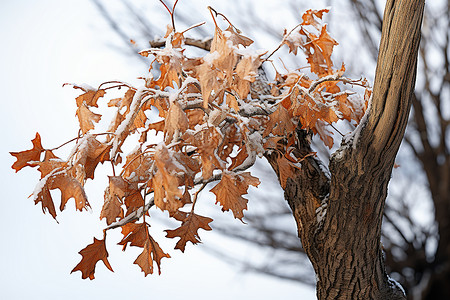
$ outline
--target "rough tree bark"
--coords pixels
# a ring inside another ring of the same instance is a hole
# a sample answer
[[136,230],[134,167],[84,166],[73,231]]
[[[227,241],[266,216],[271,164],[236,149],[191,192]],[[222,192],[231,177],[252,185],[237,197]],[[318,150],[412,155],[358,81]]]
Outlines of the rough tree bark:
[[[403,292],[386,274],[381,241],[381,225],[388,184],[396,155],[405,131],[412,100],[415,83],[420,32],[424,7],[424,0],[388,0],[385,9],[381,41],[372,100],[366,116],[352,135],[344,138],[341,146],[331,158],[328,171],[317,157],[308,156],[302,163],[302,168],[296,171],[295,176],[286,180],[285,197],[293,212],[303,246],[315,270],[317,278],[317,299],[405,299]],[[301,157],[311,152],[310,145],[305,143],[299,145],[296,156]],[[277,174],[276,153],[266,155],[267,159]],[[307,141],[306,132],[298,129],[299,141]]]

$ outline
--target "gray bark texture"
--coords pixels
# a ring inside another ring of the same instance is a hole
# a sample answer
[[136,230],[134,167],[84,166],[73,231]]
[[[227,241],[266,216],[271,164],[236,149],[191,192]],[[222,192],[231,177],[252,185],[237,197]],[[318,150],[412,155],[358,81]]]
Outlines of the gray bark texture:
[[[341,146],[331,158],[329,165],[329,173],[318,157],[309,156],[302,163],[302,168],[296,171],[294,178],[288,178],[285,190],[285,196],[294,214],[302,244],[314,268],[317,278],[317,299],[407,299],[400,288],[390,279],[385,270],[382,245],[380,241],[381,233],[381,225],[388,185],[395,158],[404,134],[410,110],[415,83],[420,33],[425,0],[388,0],[386,4],[372,100],[365,117],[352,137],[344,138]],[[301,157],[311,152],[308,135],[304,130],[298,130],[299,140],[306,142],[298,144],[297,157]],[[275,153],[266,157],[276,173],[279,174]]]

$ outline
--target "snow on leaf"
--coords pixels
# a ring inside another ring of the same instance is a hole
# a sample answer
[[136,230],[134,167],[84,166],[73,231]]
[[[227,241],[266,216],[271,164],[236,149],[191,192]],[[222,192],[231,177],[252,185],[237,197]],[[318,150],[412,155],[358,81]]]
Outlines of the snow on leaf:
[[208,127],[207,129],[199,131],[194,135],[187,135],[184,140],[188,144],[193,146],[197,148],[196,152],[200,155],[202,174],[203,179],[209,179],[212,175],[215,169],[224,169],[224,163],[219,160],[215,153],[216,150],[219,145],[220,141],[220,135],[215,127]]
[[105,243],[105,239],[101,240],[94,238],[94,243],[90,244],[83,249],[78,253],[82,255],[82,260],[75,267],[71,272],[72,273],[78,271],[82,271],[82,279],[88,278],[93,281],[94,277],[95,269],[97,262],[101,260],[110,271],[114,271],[113,270],[107,258],[108,254]]
[[243,35],[242,35],[238,32],[230,25],[226,30],[228,33],[229,31],[229,39],[235,46],[241,45],[245,47],[247,47],[251,45],[254,41],[251,39]]
[[316,131],[317,129],[317,133],[318,133],[320,138],[329,149],[331,149],[332,148],[334,143],[332,138],[333,132],[329,131],[326,127],[327,125],[328,124],[321,120],[317,120],[315,126]]
[[123,174],[122,178],[127,178],[128,181],[139,182],[144,182],[148,181],[151,175],[149,170],[152,168],[153,160],[150,155],[144,154],[140,148],[139,148],[134,151],[128,154],[126,158],[125,168]]
[[99,142],[94,136],[88,135],[84,141],[82,146],[81,144],[77,153],[75,162],[73,163],[76,165],[81,165],[84,170],[86,178],[94,179],[94,172],[98,164],[109,160],[109,152],[112,146]]
[[157,80],[155,84],[159,86],[161,90],[164,90],[168,86],[173,88],[174,87],[173,82],[177,83],[179,86],[179,82],[177,70],[174,66],[168,63],[167,64],[163,64],[160,66],[160,70],[161,74],[159,79]]
[[38,166],[38,169],[41,173],[41,178],[33,194],[34,198],[35,204],[42,202],[43,210],[47,208],[55,219],[56,213],[53,208],[54,204],[49,190],[58,189],[61,191],[61,199],[60,210],[62,211],[65,207],[66,203],[72,198],[74,198],[76,209],[80,211],[90,206],[86,195],[82,185],[74,176],[74,172],[65,168],[68,168],[67,163],[57,158],[51,151],[47,151],[43,162],[34,162],[32,166]]
[[158,170],[154,176],[153,180],[154,198],[154,202],[156,206],[162,210],[167,210],[171,216],[180,208],[185,205],[180,199],[183,195],[182,191],[178,187],[178,181],[177,177],[164,171]]
[[286,29],[284,30],[283,39],[283,44],[287,45],[289,49],[289,53],[294,53],[292,54],[297,55],[298,48],[303,48],[304,42],[302,38],[303,36],[297,32],[294,32],[288,33]]
[[38,204],[40,201],[42,205],[42,210],[44,214],[47,210],[52,216],[56,221],[56,211],[48,186],[44,185],[44,186],[40,188],[39,196],[35,198],[35,204]]
[[205,230],[211,230],[209,223],[213,221],[211,218],[205,217],[192,212],[187,214],[186,218],[182,222],[181,226],[179,228],[172,230],[166,230],[166,238],[174,238],[179,237],[180,239],[174,248],[179,249],[183,252],[185,251],[185,246],[188,241],[194,244],[201,242],[197,232],[201,228]]
[[99,98],[104,96],[106,92],[104,92],[106,91],[101,89],[99,90],[87,90],[87,91],[76,98],[76,104],[78,108],[84,104],[88,106],[98,107],[98,106],[97,102]]
[[126,215],[127,216],[133,212],[144,206],[144,200],[140,191],[139,191],[137,183],[131,183],[128,188],[129,192],[125,197],[124,202],[127,210]]
[[[211,48],[210,52],[213,53],[216,51],[218,52],[218,56],[214,59],[212,63],[214,67],[220,70],[225,76],[229,76],[231,77],[233,73],[233,69],[235,66],[238,58],[236,53],[232,46],[228,42],[229,38],[227,36],[231,38],[233,34],[226,34],[218,28],[216,28],[215,33],[213,40],[211,44]],[[226,31],[228,33],[231,31]]]
[[211,66],[208,62],[204,62],[197,66],[196,69],[197,79],[199,80],[200,84],[203,101],[203,105],[206,109],[208,106],[208,102],[215,98],[211,98],[213,90],[216,96],[218,91],[222,90],[222,80],[218,79],[219,71]]
[[250,83],[254,82],[260,66],[262,61],[260,56],[247,55],[242,58],[238,63],[235,70],[237,75],[234,81],[233,87],[236,91],[241,99],[245,99],[250,91]]
[[173,102],[170,107],[164,123],[164,130],[166,143],[170,143],[173,138],[178,138],[173,135],[177,133],[181,134],[188,129],[189,124],[189,120],[184,112],[181,108],[179,102]]

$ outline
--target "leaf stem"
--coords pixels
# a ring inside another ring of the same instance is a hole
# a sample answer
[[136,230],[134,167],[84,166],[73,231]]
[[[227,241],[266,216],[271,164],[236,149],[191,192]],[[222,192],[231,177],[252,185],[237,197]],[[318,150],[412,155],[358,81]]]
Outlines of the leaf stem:
[[195,193],[192,205],[191,212],[192,213],[194,212],[194,208],[198,198],[199,193],[202,191],[207,184],[206,182],[204,183],[203,183],[199,190]]
[[287,37],[296,29],[302,25],[300,24],[299,24],[295,26],[290,32],[285,35],[284,35],[282,40],[276,49],[271,52],[268,57],[263,60],[263,62],[267,61],[270,57],[282,47]]
[[342,136],[344,136],[344,134],[343,134],[331,123],[329,123],[330,126]]

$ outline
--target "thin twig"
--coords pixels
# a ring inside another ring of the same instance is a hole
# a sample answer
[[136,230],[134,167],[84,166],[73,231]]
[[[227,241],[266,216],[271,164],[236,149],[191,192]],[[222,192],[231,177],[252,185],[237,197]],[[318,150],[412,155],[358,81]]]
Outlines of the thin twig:
[[269,54],[269,56],[265,58],[263,62],[267,61],[269,58],[283,46],[286,39],[292,32],[300,26],[302,25],[300,24],[299,24],[293,28],[288,34],[284,35],[282,40],[277,48]]
[[203,22],[195,24],[189,27],[180,33],[183,34],[188,31],[192,29],[203,25],[207,23],[204,21]]
[[169,13],[171,16],[172,14],[172,13],[168,7],[164,2],[163,0],[159,0],[164,6]]
[[237,33],[241,33],[241,31],[231,23],[227,17],[221,13],[216,11],[216,10],[209,6],[208,5],[208,10],[209,8],[211,12],[212,10],[216,15],[217,16],[221,16],[225,21],[229,23],[229,25],[237,31]]
[[174,15],[175,8],[178,2],[178,0],[176,0],[172,8],[171,19],[174,32],[176,32],[175,26]]
[[331,123],[329,123],[330,126],[342,136],[344,136],[344,134],[343,134]]

